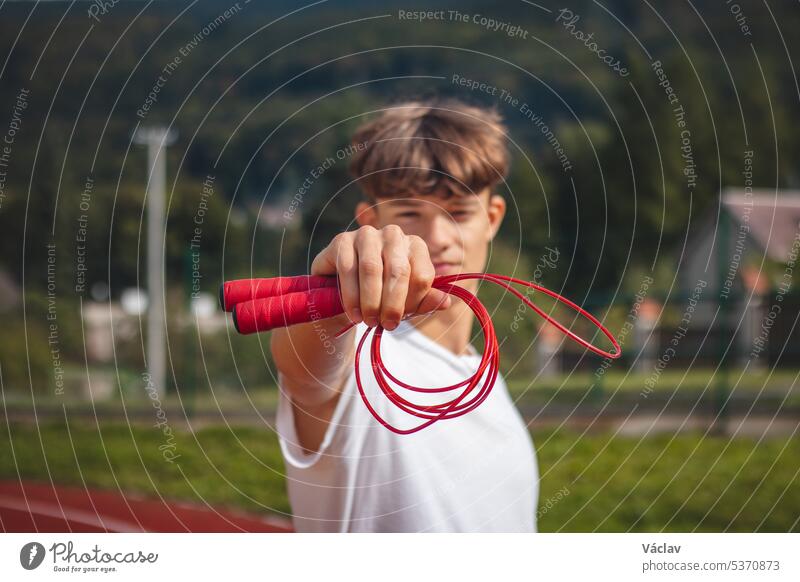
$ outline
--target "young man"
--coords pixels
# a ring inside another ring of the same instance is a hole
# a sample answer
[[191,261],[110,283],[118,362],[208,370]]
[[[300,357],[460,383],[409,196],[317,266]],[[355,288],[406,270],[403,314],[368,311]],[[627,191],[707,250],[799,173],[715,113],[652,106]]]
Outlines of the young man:
[[[484,271],[491,243],[507,210],[504,199],[493,190],[507,175],[509,160],[504,127],[497,112],[450,100],[404,102],[393,106],[357,130],[352,143],[361,145],[349,167],[366,197],[354,210],[359,229],[341,233],[312,261],[311,275],[337,275],[345,313],[340,316],[272,331],[271,348],[277,368],[280,393],[276,424],[287,473],[288,491],[297,532],[535,532],[538,494],[538,467],[531,437],[499,374],[491,394],[479,407],[462,416],[441,421],[413,434],[399,435],[381,426],[366,408],[357,389],[354,370],[355,346],[367,329],[380,323],[385,329],[380,353],[389,372],[412,386],[435,388],[457,383],[474,374],[482,357],[469,342],[474,315],[464,302],[431,287],[435,275]],[[377,387],[365,346],[361,361],[362,386],[375,410],[393,425],[408,429],[422,422],[393,406]],[[398,388],[398,393],[416,402],[435,403],[452,399],[459,393],[421,394]],[[331,343],[330,338],[352,320],[359,324]],[[458,282],[475,294],[478,280]]]

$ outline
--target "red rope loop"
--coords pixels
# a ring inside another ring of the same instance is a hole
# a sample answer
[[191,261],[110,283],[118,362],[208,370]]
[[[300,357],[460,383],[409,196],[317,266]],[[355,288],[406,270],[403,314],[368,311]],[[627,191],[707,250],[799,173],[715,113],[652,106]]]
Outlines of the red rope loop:
[[[357,347],[355,359],[355,375],[359,393],[367,408],[380,424],[397,434],[410,434],[421,430],[440,420],[456,418],[477,408],[489,395],[498,375],[499,365],[499,349],[494,327],[488,312],[475,295],[453,283],[467,279],[481,279],[501,285],[518,297],[539,315],[574,341],[600,356],[613,359],[620,358],[621,349],[615,337],[593,316],[581,307],[568,299],[535,283],[501,275],[477,273],[438,276],[433,283],[434,287],[457,297],[462,300],[471,308],[477,319],[484,335],[484,349],[480,364],[473,375],[458,383],[449,386],[426,388],[412,386],[395,377],[384,365],[380,350],[384,328],[379,324],[364,333]],[[512,283],[523,285],[544,293],[570,308],[591,322],[609,339],[613,346],[614,352],[602,350],[574,333],[547,314],[511,285]],[[363,389],[360,366],[362,348],[370,332],[374,332],[370,352],[370,363],[381,392],[396,406],[410,415],[425,420],[421,424],[409,429],[398,429],[380,416],[370,402]],[[386,379],[403,388],[419,393],[443,393],[462,389],[458,395],[449,401],[433,405],[416,404],[399,395]],[[336,333],[337,338],[356,324],[351,324]]]

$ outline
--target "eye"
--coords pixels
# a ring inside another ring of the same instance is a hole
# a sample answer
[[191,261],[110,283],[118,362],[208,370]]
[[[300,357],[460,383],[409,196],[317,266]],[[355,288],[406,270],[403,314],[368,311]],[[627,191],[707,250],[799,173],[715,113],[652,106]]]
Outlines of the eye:
[[465,218],[471,215],[471,211],[465,211],[461,210],[463,211],[456,211],[452,213],[452,216],[457,219],[460,218]]
[[414,218],[419,216],[419,213],[411,211],[407,211],[409,212],[404,212],[397,215],[398,217],[405,218]]

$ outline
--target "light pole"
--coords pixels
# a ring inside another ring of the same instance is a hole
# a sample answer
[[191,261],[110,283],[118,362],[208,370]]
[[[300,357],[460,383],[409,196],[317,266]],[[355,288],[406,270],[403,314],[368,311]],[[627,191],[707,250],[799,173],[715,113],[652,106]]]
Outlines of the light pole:
[[166,146],[175,142],[176,132],[165,127],[141,127],[135,132],[133,139],[135,143],[148,146],[148,176],[146,189],[147,221],[147,268],[148,290],[148,318],[146,356],[149,375],[160,396],[164,396],[166,392],[165,310],[164,303],[164,270],[165,240]]

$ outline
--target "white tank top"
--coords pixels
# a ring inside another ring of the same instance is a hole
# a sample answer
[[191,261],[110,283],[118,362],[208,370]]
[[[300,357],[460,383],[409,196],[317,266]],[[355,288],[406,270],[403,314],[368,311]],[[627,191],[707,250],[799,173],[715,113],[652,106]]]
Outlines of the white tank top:
[[[398,435],[380,425],[367,409],[358,391],[353,369],[337,404],[319,450],[309,456],[298,443],[290,398],[281,388],[275,424],[286,468],[287,486],[296,532],[535,532],[538,495],[538,466],[531,436],[510,398],[505,381],[499,373],[491,393],[479,407],[459,417],[440,421],[414,434]],[[462,381],[477,370],[481,357],[470,344],[470,355],[458,356],[419,331],[406,319],[393,331],[382,334],[381,354],[386,367],[397,378],[416,387],[441,387]],[[364,346],[360,364],[362,384],[370,403],[382,417],[398,428],[410,428],[424,421],[404,413],[385,397],[376,383],[369,361],[368,344]],[[416,393],[397,387],[397,393],[416,403],[434,403],[452,399],[461,392],[437,394]],[[356,343],[368,328],[363,322],[356,327]],[[281,386],[284,379],[279,372],[278,381]]]

